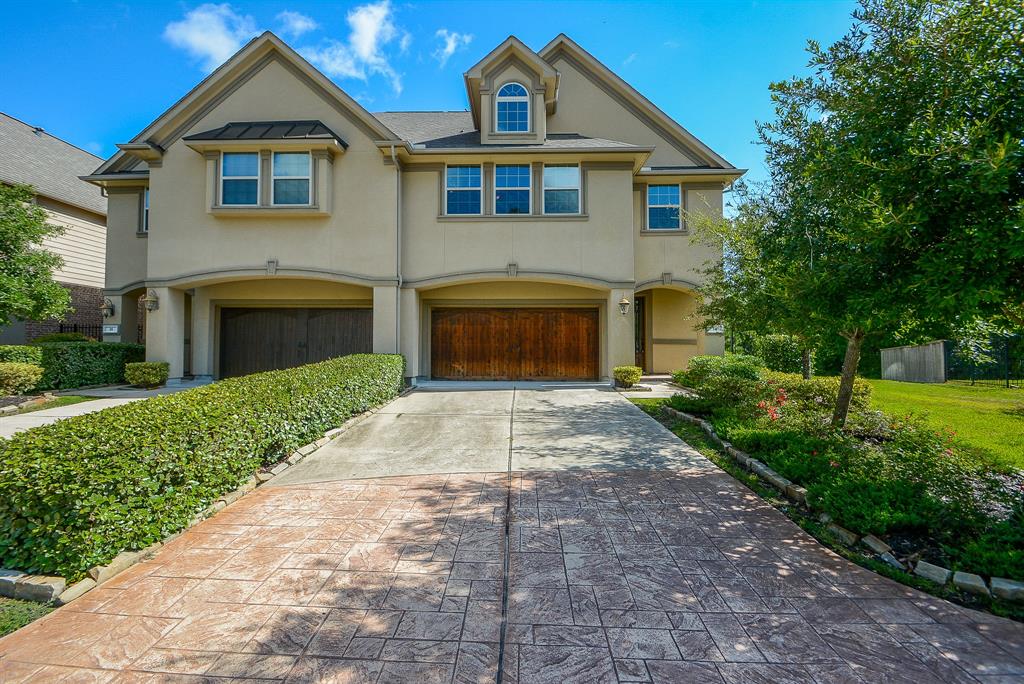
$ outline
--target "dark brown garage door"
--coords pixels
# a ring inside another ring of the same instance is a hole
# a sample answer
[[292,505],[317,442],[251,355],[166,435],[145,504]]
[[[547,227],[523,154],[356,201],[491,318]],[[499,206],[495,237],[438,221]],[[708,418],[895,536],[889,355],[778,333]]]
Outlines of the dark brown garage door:
[[597,380],[599,363],[598,313],[597,309],[530,309],[474,308],[470,309],[435,309],[432,313],[431,349],[432,375],[437,379],[494,380]]
[[371,352],[372,348],[372,309],[296,308],[223,308],[221,312],[220,377],[228,377],[291,367],[353,353]]

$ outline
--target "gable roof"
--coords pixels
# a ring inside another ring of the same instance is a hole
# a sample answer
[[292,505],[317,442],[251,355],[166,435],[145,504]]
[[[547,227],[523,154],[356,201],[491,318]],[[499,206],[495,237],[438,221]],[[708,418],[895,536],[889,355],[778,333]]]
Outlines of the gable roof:
[[0,112],[0,181],[12,184],[27,184],[33,186],[38,194],[102,215],[107,213],[106,200],[99,189],[79,179],[80,175],[88,173],[100,162],[100,158],[44,131]]
[[[236,80],[247,78],[253,68],[260,69],[264,60],[279,59],[295,73],[307,80],[317,93],[334,104],[352,113],[374,139],[399,141],[398,137],[332,81],[269,30],[249,42],[223,64],[216,69],[131,140],[130,146],[147,144],[164,149],[181,136],[202,114],[204,105],[218,102],[218,96]],[[93,175],[101,175],[128,169],[136,162],[129,149],[120,150],[95,171]]]
[[467,111],[404,111],[402,112],[379,112],[372,114],[379,120],[403,139],[415,144],[477,131],[471,113]]
[[633,110],[649,120],[648,122],[711,166],[726,169],[736,168],[669,116],[601,62],[562,32],[537,53],[547,62],[553,62],[561,54],[565,54],[584,67],[586,75],[599,80],[630,105]]

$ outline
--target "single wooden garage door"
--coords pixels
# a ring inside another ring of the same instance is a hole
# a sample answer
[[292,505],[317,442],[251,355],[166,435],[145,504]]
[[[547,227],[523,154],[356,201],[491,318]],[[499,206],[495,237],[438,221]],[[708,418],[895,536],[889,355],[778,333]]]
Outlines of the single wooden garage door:
[[431,350],[432,376],[437,379],[493,380],[596,380],[599,374],[599,315],[597,309],[567,309],[440,308],[432,311]]
[[297,366],[348,354],[372,351],[372,309],[302,308],[223,308],[220,314],[220,377],[229,377]]

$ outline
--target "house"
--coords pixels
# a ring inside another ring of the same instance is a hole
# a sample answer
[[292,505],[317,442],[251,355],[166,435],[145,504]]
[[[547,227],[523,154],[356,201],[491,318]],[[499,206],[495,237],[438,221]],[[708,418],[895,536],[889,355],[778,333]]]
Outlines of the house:
[[221,377],[285,367],[352,352],[399,352],[405,356],[409,378],[587,380],[608,379],[616,365],[640,364],[647,371],[664,372],[683,367],[692,355],[723,352],[723,339],[691,318],[700,268],[717,254],[691,239],[687,214],[721,211],[723,192],[741,173],[563,34],[537,52],[511,36],[464,74],[469,111],[371,113],[269,31],[249,43],[87,177],[110,195],[106,292],[115,304],[108,340],[122,339],[138,326],[135,301],[145,300],[147,357],[170,362],[171,378],[186,375]]
[[97,338],[101,333],[106,229],[106,200],[101,190],[81,180],[78,176],[93,171],[101,159],[36,127],[0,112],[0,183],[32,185],[36,192],[36,202],[45,209],[49,223],[62,226],[64,233],[46,239],[42,247],[63,257],[63,265],[54,274],[54,278],[70,291],[72,308],[62,320],[0,322],[0,344],[22,344],[41,335],[62,330],[80,331]]

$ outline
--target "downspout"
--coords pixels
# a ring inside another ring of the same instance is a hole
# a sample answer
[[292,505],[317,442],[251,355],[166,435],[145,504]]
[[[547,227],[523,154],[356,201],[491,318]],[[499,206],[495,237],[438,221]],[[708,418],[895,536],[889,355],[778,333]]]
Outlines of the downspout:
[[396,245],[396,278],[397,282],[396,295],[396,353],[401,353],[401,290],[403,282],[402,275],[402,196],[401,173],[395,151],[395,146],[392,142],[390,146],[390,154],[396,173],[396,230],[397,234]]

